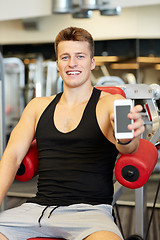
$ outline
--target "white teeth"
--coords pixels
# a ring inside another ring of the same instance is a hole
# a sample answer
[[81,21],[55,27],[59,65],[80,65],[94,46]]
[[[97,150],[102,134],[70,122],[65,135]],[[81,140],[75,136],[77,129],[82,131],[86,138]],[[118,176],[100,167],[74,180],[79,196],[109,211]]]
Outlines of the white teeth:
[[76,72],[67,72],[68,75],[75,75],[81,73],[78,71],[74,71]]

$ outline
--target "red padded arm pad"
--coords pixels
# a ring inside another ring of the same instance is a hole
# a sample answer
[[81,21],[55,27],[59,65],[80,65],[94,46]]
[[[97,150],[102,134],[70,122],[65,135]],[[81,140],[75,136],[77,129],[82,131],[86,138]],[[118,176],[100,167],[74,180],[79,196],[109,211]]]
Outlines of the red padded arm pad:
[[20,181],[25,182],[31,179],[36,175],[38,174],[38,151],[37,147],[36,140],[34,140],[31,145],[28,152],[23,160],[23,161],[20,166],[19,170],[18,170],[15,178]]
[[125,92],[119,87],[113,86],[97,86],[96,88],[105,92],[107,92],[114,95],[115,94],[119,94],[126,98]]
[[115,176],[118,181],[124,186],[128,188],[135,189],[141,187],[146,183],[150,176],[157,162],[158,158],[158,152],[156,148],[152,143],[147,140],[143,139],[140,139],[140,142],[138,150],[135,153],[131,154],[122,154],[115,164]]

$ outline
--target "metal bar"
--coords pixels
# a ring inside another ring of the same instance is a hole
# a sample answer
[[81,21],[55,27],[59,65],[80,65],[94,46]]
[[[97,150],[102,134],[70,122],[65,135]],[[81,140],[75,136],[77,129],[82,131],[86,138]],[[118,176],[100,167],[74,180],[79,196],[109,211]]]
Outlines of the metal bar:
[[146,191],[145,186],[142,187],[135,190],[135,233],[143,238],[144,238],[145,230],[146,222],[145,224],[146,211],[147,207],[146,202]]
[[[19,58],[13,57],[11,58],[4,58],[3,61],[4,65],[4,69],[11,64],[12,66],[14,63],[15,67],[14,68],[17,73],[19,80],[20,93],[19,96],[20,100],[19,107],[19,114],[21,115],[24,109],[24,98],[22,92],[25,86],[25,67],[23,62]],[[13,73],[13,69],[11,68],[12,73]],[[5,73],[5,70],[4,71]]]
[[114,192],[112,205],[114,206],[115,204],[123,193],[124,193],[127,188],[123,186],[117,181],[114,183]]

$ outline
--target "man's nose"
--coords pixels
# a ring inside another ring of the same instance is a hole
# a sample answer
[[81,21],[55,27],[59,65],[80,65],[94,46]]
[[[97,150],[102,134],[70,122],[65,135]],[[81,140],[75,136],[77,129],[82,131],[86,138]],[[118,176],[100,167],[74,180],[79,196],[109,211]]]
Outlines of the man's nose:
[[70,67],[74,67],[77,66],[77,59],[75,57],[71,57],[69,61],[69,65]]

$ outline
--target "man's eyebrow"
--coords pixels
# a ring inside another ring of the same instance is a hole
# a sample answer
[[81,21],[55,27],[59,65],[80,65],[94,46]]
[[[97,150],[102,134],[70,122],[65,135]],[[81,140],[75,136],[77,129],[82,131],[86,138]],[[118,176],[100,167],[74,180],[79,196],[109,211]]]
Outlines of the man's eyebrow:
[[86,53],[84,52],[78,52],[75,54],[81,54],[86,55]]
[[[61,54],[60,57],[64,56],[65,55],[71,55],[69,53],[65,52]],[[86,55],[86,53],[84,52],[76,52],[75,55],[77,55],[81,54]]]
[[69,53],[65,52],[67,53],[63,53],[59,56],[61,57],[65,55],[69,55]]

